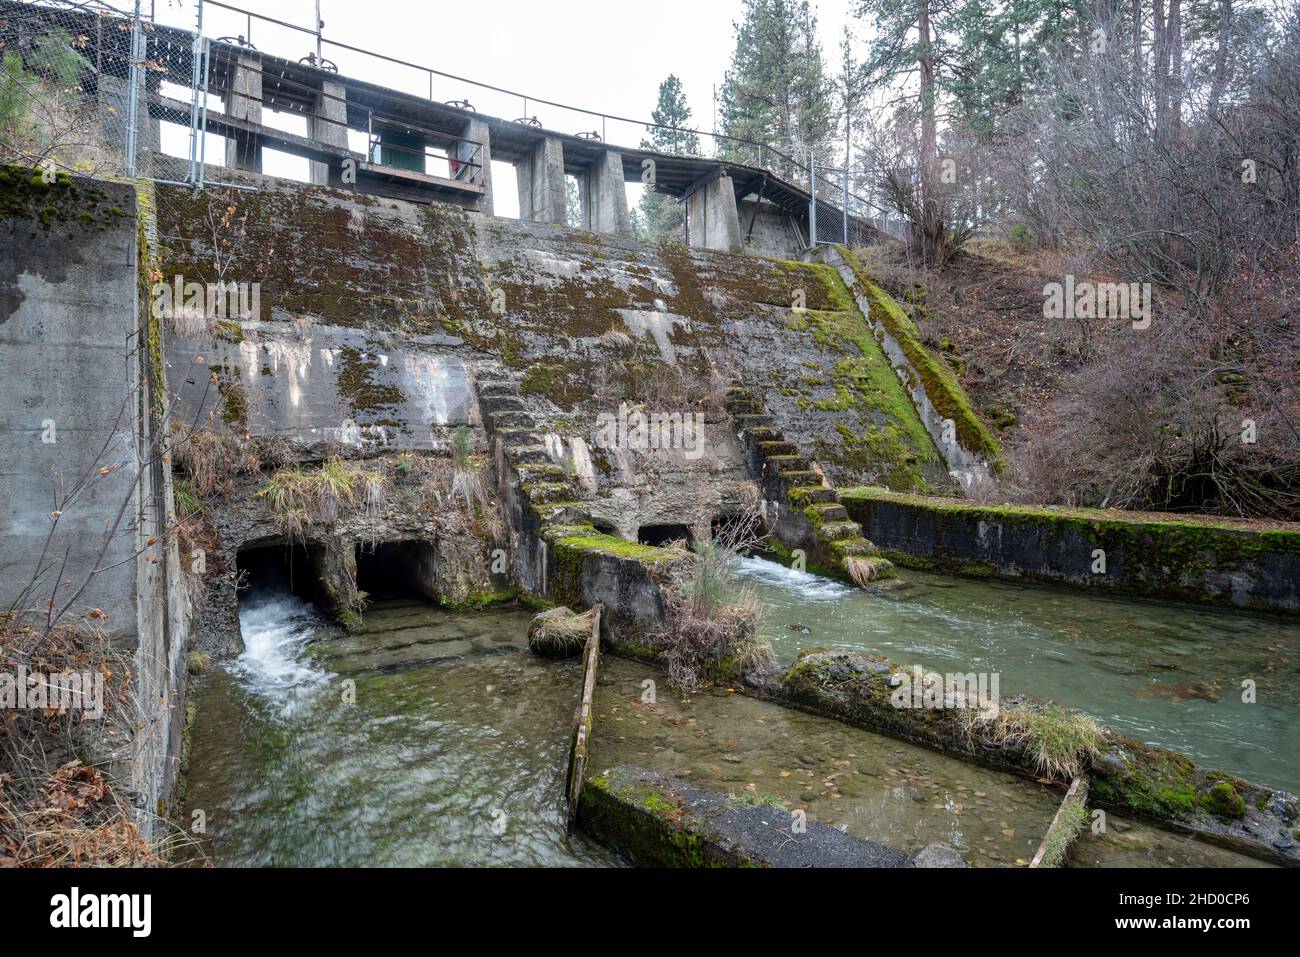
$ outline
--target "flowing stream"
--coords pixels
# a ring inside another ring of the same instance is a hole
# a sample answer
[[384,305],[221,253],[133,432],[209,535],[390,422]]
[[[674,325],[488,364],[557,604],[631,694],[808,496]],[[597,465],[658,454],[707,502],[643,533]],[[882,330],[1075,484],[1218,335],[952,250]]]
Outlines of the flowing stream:
[[[537,659],[526,650],[527,612],[507,610],[458,614],[406,599],[379,601],[366,612],[364,632],[349,635],[297,598],[275,591],[246,595],[240,616],[245,652],[198,678],[185,817],[203,811],[203,850],[222,866],[445,865],[535,866],[618,866],[629,862],[586,836],[563,834],[563,790],[573,709],[579,693],[580,662]],[[1296,702],[1279,700],[1284,677],[1295,675],[1296,630],[1269,619],[909,574],[906,590],[866,593],[750,558],[741,575],[767,606],[765,625],[779,659],[791,660],[800,646],[857,647],[942,669],[1000,670],[1005,690],[1025,689],[1090,710],[1108,723],[1268,783],[1295,780]],[[975,866],[1022,866],[1031,857],[1060,800],[1060,789],[967,764],[927,750],[725,690],[684,698],[656,669],[606,655],[600,671],[589,774],[626,762],[730,793],[736,801],[772,806],[773,826],[784,826],[791,808],[859,836],[910,852],[932,841],[954,846]],[[1113,816],[1107,835],[1085,837],[1071,854],[1074,866],[1249,866],[1241,856]],[[1220,685],[1220,700],[1150,692],[1189,682]],[[1233,691],[1238,673],[1258,676],[1261,704],[1242,707]]]
[[365,632],[349,636],[293,596],[274,594],[254,597],[240,608],[245,654],[205,675],[196,693],[197,711],[188,779],[187,820],[199,809],[206,815],[206,851],[215,864],[233,866],[413,866],[462,865],[567,866],[620,864],[621,857],[581,835],[564,838],[563,791],[572,714],[579,693],[580,663],[537,660],[526,648],[527,612],[512,611],[454,614],[415,602],[385,601],[367,611]]
[[[861,650],[884,655],[900,665],[918,664],[942,673],[998,673],[1001,694],[1026,693],[1087,711],[1107,725],[1149,743],[1188,753],[1202,763],[1272,786],[1300,793],[1300,624],[1274,616],[1091,594],[1064,588],[946,577],[900,569],[905,588],[864,591],[759,558],[746,558],[739,572],[743,586],[753,590],[765,610],[763,629],[779,662],[790,663],[800,649],[817,647]],[[1254,681],[1256,703],[1244,703],[1242,681]]]

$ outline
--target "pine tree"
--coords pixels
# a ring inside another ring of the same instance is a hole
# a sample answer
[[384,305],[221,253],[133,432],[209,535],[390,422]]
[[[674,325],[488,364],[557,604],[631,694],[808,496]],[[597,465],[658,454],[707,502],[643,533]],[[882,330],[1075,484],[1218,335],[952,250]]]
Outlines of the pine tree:
[[[802,163],[810,149],[829,154],[836,130],[833,87],[824,70],[816,23],[807,0],[744,0],[743,20],[737,25],[736,47],[721,92],[723,132],[730,137],[771,145]],[[723,156],[754,162],[760,160],[753,148],[724,141]],[[766,156],[767,165],[781,166]]]
[[[650,115],[655,126],[648,128],[649,136],[641,141],[641,149],[684,156],[698,156],[701,151],[698,136],[689,130],[692,113],[687,103],[680,79],[671,73],[659,86],[657,107]],[[644,241],[661,242],[681,238],[683,229],[683,205],[672,197],[656,192],[652,184],[647,184],[637,209],[633,211],[633,225],[635,234]]]

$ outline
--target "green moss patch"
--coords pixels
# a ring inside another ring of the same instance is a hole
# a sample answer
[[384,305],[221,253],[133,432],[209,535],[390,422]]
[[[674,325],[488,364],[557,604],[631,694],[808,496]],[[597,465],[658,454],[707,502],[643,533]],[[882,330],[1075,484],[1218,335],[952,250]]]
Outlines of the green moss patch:
[[878,322],[899,345],[912,367],[920,377],[927,396],[939,415],[954,422],[957,436],[963,447],[989,461],[996,470],[1002,468],[1002,453],[999,443],[974,411],[964,390],[949,369],[925,349],[918,331],[901,306],[886,293],[854,254],[844,246],[836,246],[854,274],[857,283],[870,305],[872,320]]

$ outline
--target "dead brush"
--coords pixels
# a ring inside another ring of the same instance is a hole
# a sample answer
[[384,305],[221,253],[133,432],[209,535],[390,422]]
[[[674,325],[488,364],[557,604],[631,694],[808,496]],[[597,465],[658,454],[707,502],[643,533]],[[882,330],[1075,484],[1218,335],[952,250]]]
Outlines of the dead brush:
[[365,471],[360,476],[360,495],[362,510],[369,532],[369,541],[372,548],[376,544],[381,526],[382,512],[390,490],[389,482],[383,473],[375,471]]
[[227,494],[233,489],[233,480],[236,475],[256,471],[259,461],[243,440],[223,428],[192,430],[183,423],[173,426],[171,453],[173,463],[187,474],[192,492],[197,495]]
[[4,709],[0,714],[0,866],[41,867],[74,866],[150,866],[160,864],[172,845],[172,839],[146,840],[139,829],[135,812],[119,786],[99,769],[80,760],[77,755],[129,740],[146,719],[132,689],[132,658],[113,645],[98,627],[105,613],[95,608],[75,623],[46,627],[41,611],[11,611],[0,618],[0,672],[15,674],[20,667],[50,675],[76,673],[102,677],[101,717],[92,721],[85,708]]
[[672,581],[665,591],[668,628],[650,641],[661,649],[671,681],[683,689],[694,690],[711,683],[720,673],[730,677],[769,666],[770,648],[759,635],[763,606],[753,591],[737,585],[736,571],[743,554],[758,546],[765,537],[761,532],[761,517],[756,509],[751,509],[720,527],[711,539],[699,542],[675,567]]
[[463,425],[456,429],[451,442],[450,494],[453,499],[459,498],[464,501],[467,513],[472,516],[480,509],[486,514],[490,505],[483,462],[472,453],[472,442],[469,429]]
[[878,556],[848,556],[842,561],[846,572],[856,585],[865,589],[870,584],[892,568],[892,564],[888,560]]

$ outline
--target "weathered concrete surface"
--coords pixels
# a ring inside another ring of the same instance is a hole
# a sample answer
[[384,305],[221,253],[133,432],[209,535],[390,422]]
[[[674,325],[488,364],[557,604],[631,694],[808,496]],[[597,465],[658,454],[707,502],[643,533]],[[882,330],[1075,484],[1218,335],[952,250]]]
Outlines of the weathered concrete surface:
[[[332,146],[348,148],[346,87],[343,83],[328,79],[322,79],[320,95],[316,98],[315,112],[307,116],[307,136]],[[329,163],[310,160],[310,181],[316,185],[327,185],[331,180]]]
[[147,315],[139,290],[141,237],[135,192],[130,186],[75,179],[47,186],[28,171],[7,171],[5,205],[0,217],[0,436],[9,452],[0,468],[0,607],[39,608],[52,599],[70,624],[90,615],[131,659],[136,713],[124,715],[86,748],[95,760],[109,761],[117,778],[127,782],[145,834],[153,834],[154,814],[164,811],[175,770],[185,679],[184,658],[188,637],[183,591],[173,587],[180,573],[175,539],[166,533],[173,510],[170,471],[162,465],[163,447],[154,435],[165,383],[151,355]]
[[691,245],[729,252],[738,252],[742,250],[741,229],[733,180],[723,172],[698,185],[686,197],[688,232]]
[[589,231],[629,236],[633,234],[628,206],[621,153],[608,149],[602,157],[591,164],[578,178],[578,188],[581,213],[581,226]]
[[[1092,799],[1101,806],[1115,808],[1254,856],[1300,867],[1300,851],[1291,833],[1300,821],[1300,799],[1289,793],[1250,783],[1221,771],[1197,766],[1190,757],[1146,744],[1100,726],[1093,753],[1081,751],[1070,756],[1092,778]],[[809,711],[993,767],[1038,777],[1044,775],[1031,750],[1031,736],[994,737],[985,725],[967,723],[971,706],[961,706],[960,691],[945,690],[942,707],[897,707],[893,701],[895,675],[910,673],[910,668],[877,655],[816,649],[803,652],[788,669],[748,677],[746,682],[760,694]],[[1019,713],[1049,722],[1060,720],[1066,709],[1027,696],[1002,693],[998,705],[1001,718]]]
[[[349,448],[387,451],[445,449],[449,431],[459,425],[477,425],[477,410],[460,338],[447,335],[401,335],[394,332],[368,333],[348,327],[320,324],[297,330],[293,317],[275,310],[265,321],[227,321],[213,333],[185,339],[173,333],[167,337],[166,357],[177,381],[176,391],[188,420],[204,422],[213,417],[250,436],[279,437],[305,450],[333,442]],[[218,376],[213,384],[203,369]]]
[[872,328],[873,334],[907,389],[913,404],[958,486],[966,492],[989,485],[993,472],[1000,468],[1000,450],[988,429],[974,412],[960,384],[919,341],[915,329],[897,304],[888,298],[866,273],[859,260],[844,246],[823,245],[809,253],[813,260],[834,268],[851,293],[858,308]]
[[[938,454],[862,320],[836,310],[852,308],[846,292],[827,268],[669,245],[650,248],[627,238],[470,214],[259,178],[262,191],[195,197],[182,190],[163,188],[164,276],[213,280],[207,203],[232,204],[246,235],[225,255],[225,278],[260,283],[260,321],[216,328],[207,339],[168,343],[174,371],[184,369],[186,412],[193,414],[192,395],[210,388],[192,369],[194,354],[213,355],[222,389],[244,392],[244,415],[234,409],[232,427],[309,442],[337,435],[351,418],[368,447],[427,447],[430,422],[475,422],[464,406],[468,367],[490,362],[519,383],[523,409],[533,415],[553,465],[569,463],[597,522],[630,539],[643,524],[680,523],[701,531],[713,518],[741,511],[754,486],[720,403],[729,376],[765,384],[769,410],[804,454],[817,459],[837,483],[887,482],[903,489],[946,479]],[[707,434],[701,448],[604,448],[599,440],[599,416],[617,416],[623,406],[648,413],[702,414]]]
[[813,821],[801,822],[807,830],[796,830],[796,816],[776,807],[740,805],[723,792],[700,789],[649,771],[622,765],[588,780],[582,791],[578,825],[627,852],[641,865],[670,867],[717,867],[846,868],[911,866],[905,852],[851,836],[833,827]]
[[554,137],[547,137],[535,147],[526,159],[515,167],[519,204],[519,219],[528,222],[566,224],[567,204],[563,149],[562,141]]
[[807,244],[807,238],[788,212],[769,202],[761,202],[755,198],[738,201],[737,208],[742,251],[750,254],[778,258],[791,258]]
[[[262,122],[263,77],[261,72],[262,58],[255,53],[240,52],[237,57],[231,81],[231,92],[224,106],[224,113],[231,118],[257,124]],[[261,171],[261,149],[257,141],[247,137],[227,136],[225,164],[228,169],[255,172]]]
[[983,505],[957,500],[891,493],[881,488],[842,489],[841,502],[867,535],[897,563],[959,573],[1060,582],[1125,593],[1230,604],[1242,607],[1289,611],[1300,611],[1300,527],[1274,526],[1263,529],[1212,517],[1148,515],[1107,510]]

